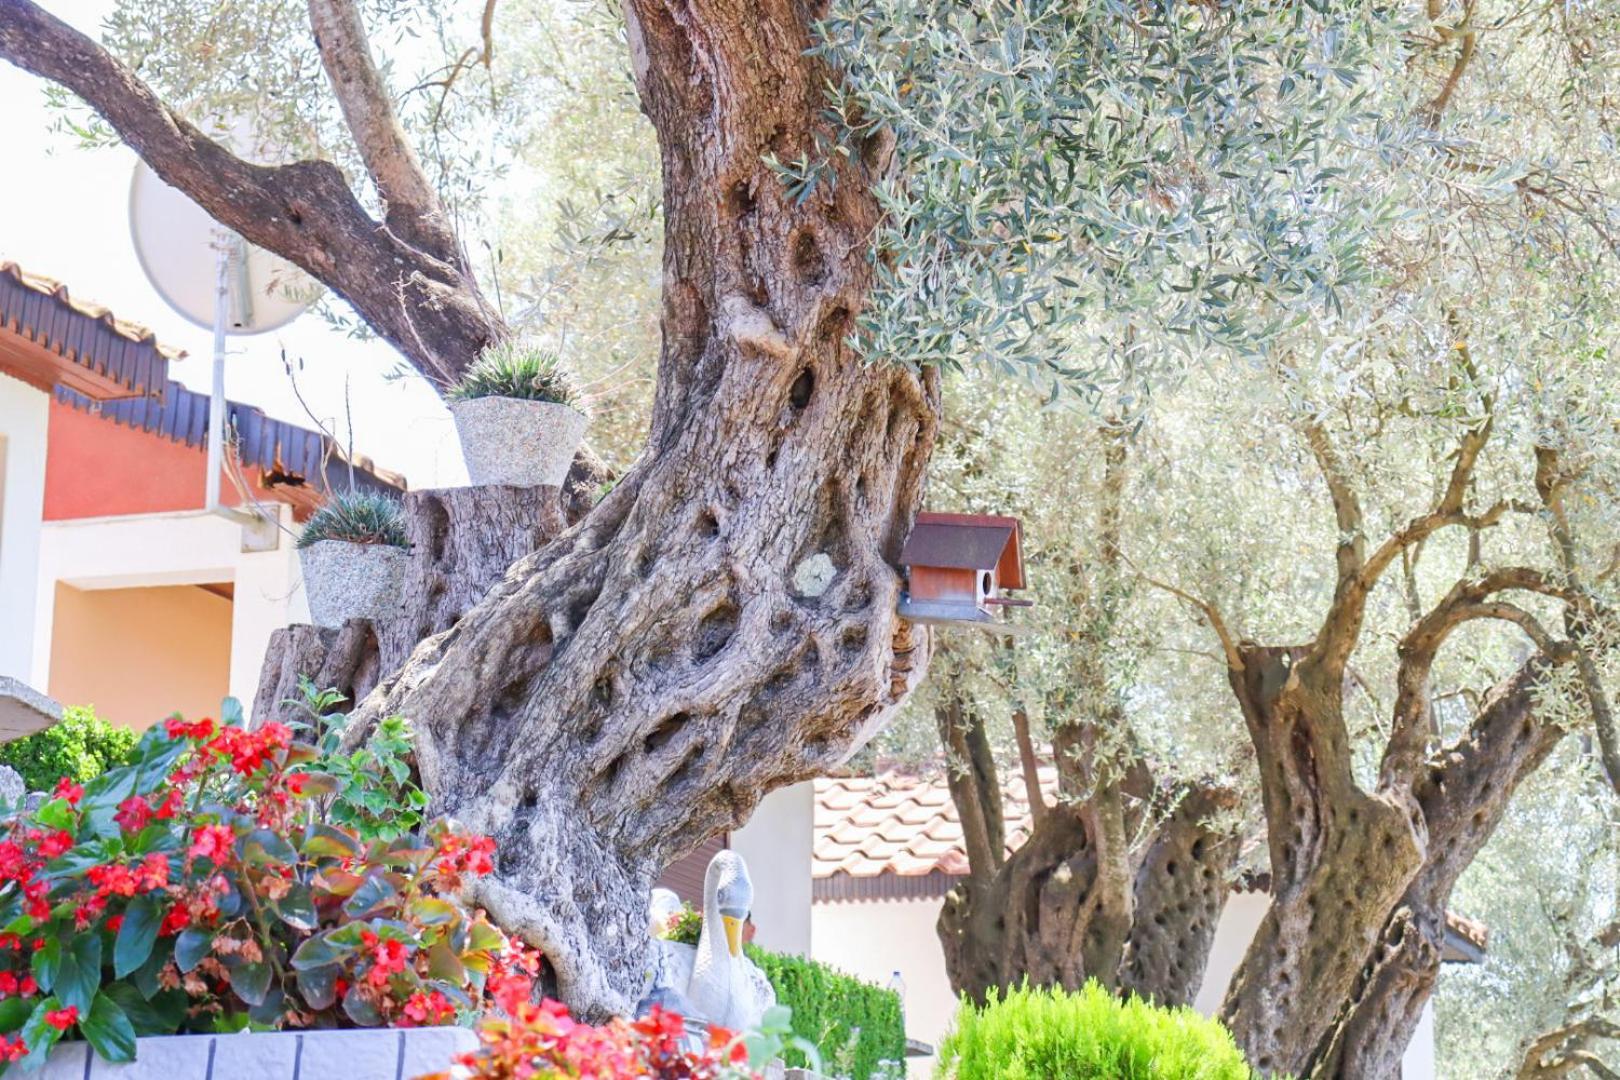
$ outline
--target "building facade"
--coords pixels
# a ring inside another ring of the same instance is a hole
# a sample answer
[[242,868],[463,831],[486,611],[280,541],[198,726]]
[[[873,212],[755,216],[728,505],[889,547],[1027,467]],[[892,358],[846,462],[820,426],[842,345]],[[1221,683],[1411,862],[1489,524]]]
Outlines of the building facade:
[[[351,469],[326,434],[274,419],[243,403],[227,402],[229,452],[221,478],[221,509],[205,506],[208,399],[168,379],[168,362],[179,355],[158,345],[147,330],[75,298],[58,282],[0,263],[0,675],[12,676],[69,705],[93,705],[102,717],[140,730],[176,710],[191,715],[216,714],[225,695],[251,702],[268,639],[278,627],[307,620],[292,532],[335,484],[350,483]],[[402,480],[357,460],[351,476],[358,487],[400,489]]]

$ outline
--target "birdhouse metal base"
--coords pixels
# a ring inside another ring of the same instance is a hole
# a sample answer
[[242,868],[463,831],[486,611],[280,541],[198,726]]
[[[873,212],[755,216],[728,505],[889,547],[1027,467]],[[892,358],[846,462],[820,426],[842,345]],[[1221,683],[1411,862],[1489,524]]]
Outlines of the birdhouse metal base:
[[911,622],[939,626],[966,626],[1001,635],[1022,635],[1031,631],[1028,627],[1003,621],[972,603],[931,600],[913,600],[908,593],[902,593],[897,608],[897,614]]

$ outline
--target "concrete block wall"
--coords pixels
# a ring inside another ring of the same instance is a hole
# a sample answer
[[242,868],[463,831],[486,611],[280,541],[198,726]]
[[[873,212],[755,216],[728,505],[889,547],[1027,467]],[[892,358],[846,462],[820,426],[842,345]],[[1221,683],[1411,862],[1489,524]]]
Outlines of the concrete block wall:
[[64,1043],[55,1049],[39,1075],[42,1080],[404,1080],[448,1070],[455,1055],[476,1049],[479,1041],[471,1029],[459,1027],[191,1035],[139,1039],[135,1062],[114,1065],[97,1057],[86,1042]]

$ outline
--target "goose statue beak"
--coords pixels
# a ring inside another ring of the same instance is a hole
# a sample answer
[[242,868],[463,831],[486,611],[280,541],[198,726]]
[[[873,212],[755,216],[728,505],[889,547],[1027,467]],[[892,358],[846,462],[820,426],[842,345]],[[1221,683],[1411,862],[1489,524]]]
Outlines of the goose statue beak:
[[741,954],[742,920],[734,916],[728,915],[722,915],[722,920],[729,952],[731,956],[736,957]]

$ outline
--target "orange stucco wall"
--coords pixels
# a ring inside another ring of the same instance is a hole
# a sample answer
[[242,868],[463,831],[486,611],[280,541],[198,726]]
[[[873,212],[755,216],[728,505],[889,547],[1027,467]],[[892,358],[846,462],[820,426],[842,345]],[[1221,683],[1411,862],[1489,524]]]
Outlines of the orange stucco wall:
[[178,710],[188,717],[217,716],[229,683],[232,601],[196,586],[170,586],[96,590],[82,590],[58,583],[56,587],[48,693],[63,704],[92,705],[104,719],[140,730]]
[[[48,521],[197,509],[204,507],[205,452],[112,421],[52,400],[50,410],[43,518]],[[221,478],[222,501],[231,506],[240,501],[230,480]]]

